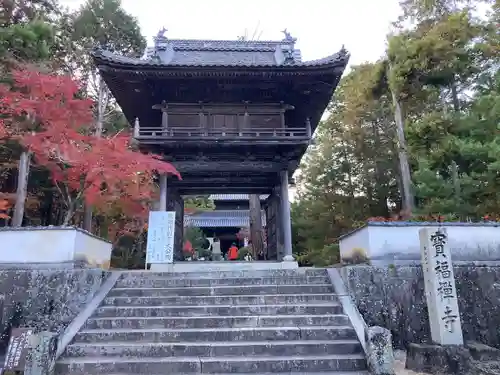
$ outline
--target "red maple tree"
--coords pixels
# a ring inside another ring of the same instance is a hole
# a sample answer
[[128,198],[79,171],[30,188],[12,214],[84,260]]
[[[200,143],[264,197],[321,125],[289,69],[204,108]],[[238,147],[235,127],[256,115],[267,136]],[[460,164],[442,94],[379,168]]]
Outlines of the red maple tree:
[[134,151],[129,147],[130,135],[120,134],[113,136],[96,137],[92,135],[92,123],[91,100],[81,98],[79,85],[69,77],[42,73],[34,70],[20,69],[12,72],[13,86],[0,86],[0,137],[16,138],[33,156],[34,161],[49,170],[55,186],[63,199],[67,209],[63,225],[69,224],[77,208],[84,202],[97,208],[104,213],[119,210],[122,214],[131,216],[143,223],[156,190],[154,179],[156,173],[175,175],[180,179],[180,175],[172,165],[161,160],[158,156]]

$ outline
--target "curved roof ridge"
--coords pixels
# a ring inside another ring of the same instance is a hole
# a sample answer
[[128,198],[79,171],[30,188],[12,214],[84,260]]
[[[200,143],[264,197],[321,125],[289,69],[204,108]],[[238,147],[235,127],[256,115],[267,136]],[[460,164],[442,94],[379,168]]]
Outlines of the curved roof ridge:
[[286,40],[241,40],[219,39],[174,39],[166,38],[165,41],[168,42],[178,42],[197,43],[201,43],[205,42],[210,43],[230,43],[251,44],[290,44],[293,42]]
[[[310,67],[328,65],[336,63],[342,63],[342,65],[347,65],[350,55],[343,47],[341,50],[324,58],[307,61],[295,60],[294,62],[285,64],[277,64],[274,58],[262,59],[241,59],[241,61],[235,61],[233,56],[229,59],[221,59],[216,62],[203,60],[204,59],[197,58],[192,61],[164,62],[152,59],[145,59],[128,57],[113,53],[109,51],[101,49],[94,49],[91,53],[96,62],[105,62],[128,65],[150,67],[167,67],[171,66],[182,67],[194,67],[198,66],[203,67],[262,67],[282,67],[286,68],[295,67]],[[199,52],[216,53],[232,52],[231,51],[209,49]],[[256,54],[256,57],[260,51],[252,50],[240,50],[239,53]],[[193,49],[195,52],[200,50]]]

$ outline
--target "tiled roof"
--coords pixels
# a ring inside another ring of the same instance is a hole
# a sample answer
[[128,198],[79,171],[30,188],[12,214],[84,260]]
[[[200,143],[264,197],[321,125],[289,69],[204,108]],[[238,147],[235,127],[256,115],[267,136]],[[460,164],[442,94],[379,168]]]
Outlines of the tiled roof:
[[96,61],[138,66],[221,66],[244,66],[248,67],[283,66],[320,66],[340,62],[347,63],[349,55],[344,49],[332,55],[322,59],[306,62],[302,62],[300,50],[296,49],[294,40],[270,41],[205,40],[180,40],[163,38],[157,39],[155,47],[149,47],[142,59],[121,56],[108,51],[98,49],[93,51],[93,56]]
[[[209,199],[215,201],[219,200],[220,201],[248,201],[249,199],[249,194],[213,194],[209,196]],[[269,195],[267,194],[265,195],[260,195],[260,200],[263,201],[267,199]]]
[[[244,227],[249,227],[249,210],[218,210],[214,211],[207,211],[189,215],[184,215],[184,226],[216,228],[214,227],[235,227],[239,228]],[[265,211],[262,211],[262,223],[265,224]]]

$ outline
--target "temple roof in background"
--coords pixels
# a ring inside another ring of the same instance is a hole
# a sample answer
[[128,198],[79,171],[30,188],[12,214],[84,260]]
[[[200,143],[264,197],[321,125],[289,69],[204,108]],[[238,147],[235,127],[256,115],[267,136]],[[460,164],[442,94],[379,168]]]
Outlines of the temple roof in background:
[[[249,201],[249,194],[213,194],[209,196],[209,199],[215,201],[219,200],[220,201]],[[266,194],[264,195],[260,195],[260,199],[261,201],[265,201],[268,197],[270,195]]]
[[[249,210],[216,210],[212,211],[206,211],[193,214],[184,214],[184,226],[212,228],[221,227],[234,227],[238,228],[249,227]],[[265,225],[266,221],[265,211],[262,211],[262,223]]]

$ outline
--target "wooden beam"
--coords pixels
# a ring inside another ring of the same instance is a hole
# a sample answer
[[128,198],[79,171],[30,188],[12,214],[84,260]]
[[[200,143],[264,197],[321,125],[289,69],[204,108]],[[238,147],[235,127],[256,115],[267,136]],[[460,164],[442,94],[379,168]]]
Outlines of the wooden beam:
[[272,190],[268,187],[263,186],[247,187],[232,187],[200,186],[194,186],[192,187],[183,187],[178,190],[181,195],[195,195],[218,194],[270,194]]
[[273,185],[271,181],[260,181],[252,183],[245,183],[241,180],[235,181],[229,178],[227,179],[222,179],[216,182],[214,181],[202,182],[204,181],[187,181],[183,183],[178,181],[173,182],[169,184],[171,186],[176,189],[188,189],[202,187],[211,187],[229,189],[237,189],[241,190],[253,188],[268,188]]
[[285,167],[283,163],[267,161],[245,161],[243,162],[235,161],[175,161],[171,163],[173,164],[179,172],[192,172],[190,173],[204,172],[277,172]]
[[202,147],[209,147],[215,144],[222,146],[225,145],[249,145],[253,146],[258,145],[266,146],[271,145],[275,146],[284,145],[308,145],[310,140],[307,136],[301,137],[278,137],[263,139],[258,137],[237,139],[225,139],[221,137],[209,137],[205,140],[194,137],[182,136],[173,138],[169,137],[147,137],[141,136],[137,138],[140,145],[152,145],[165,146],[175,148],[181,148],[187,145],[194,145]]

